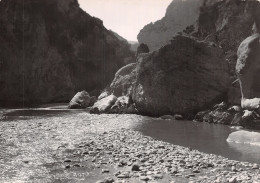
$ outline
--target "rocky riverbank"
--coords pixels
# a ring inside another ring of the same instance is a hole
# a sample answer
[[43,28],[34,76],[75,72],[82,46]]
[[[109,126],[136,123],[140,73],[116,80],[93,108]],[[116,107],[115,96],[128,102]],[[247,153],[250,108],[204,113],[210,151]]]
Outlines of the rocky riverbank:
[[81,111],[60,116],[60,115],[8,121],[0,121],[0,158],[0,182],[101,182],[192,182],[260,182],[259,170],[259,165],[250,163],[245,163],[234,161],[215,155],[202,153],[192,149],[174,145],[145,136],[138,132],[131,130],[133,125],[138,123],[148,117],[133,115],[124,115],[104,114],[98,115],[85,113]]
[[92,163],[95,167],[100,168],[100,173],[105,174],[110,177],[99,181],[99,183],[104,182],[125,182],[123,181],[136,182],[140,181],[149,182],[234,182],[260,182],[259,165],[228,160],[222,157],[210,154],[205,154],[191,149],[173,145],[152,139],[152,138],[144,136],[137,132],[129,130],[119,130],[117,131],[106,132],[100,135],[91,138],[86,142],[79,145],[77,153],[80,157],[85,158]]

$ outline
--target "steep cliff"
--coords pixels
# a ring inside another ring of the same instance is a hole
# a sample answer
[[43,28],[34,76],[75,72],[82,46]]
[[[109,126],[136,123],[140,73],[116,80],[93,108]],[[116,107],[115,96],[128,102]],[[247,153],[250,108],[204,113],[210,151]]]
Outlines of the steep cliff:
[[229,62],[230,68],[230,74],[235,77],[235,67],[237,58],[236,53],[239,46],[241,42],[252,34],[252,28],[255,22],[258,27],[260,26],[260,5],[259,1],[255,0],[246,1],[242,0],[226,0],[222,1],[216,0],[205,0],[204,5],[200,9],[200,14],[198,20],[198,31],[194,36],[214,42],[222,47],[225,52],[225,59]]
[[199,13],[199,8],[202,4],[204,0],[173,0],[171,4],[168,7],[165,15],[162,19],[157,21],[158,22],[148,24],[142,29],[138,35],[138,39],[139,43],[143,43],[147,44],[151,51],[153,51],[167,44],[174,36],[177,33],[182,31],[187,27],[193,24],[195,24],[197,19],[198,19]]
[[0,3],[0,86],[0,103],[2,104],[62,102],[70,100],[73,95],[78,91],[86,90],[89,91],[101,89],[111,81],[116,71],[125,64],[123,59],[133,56],[128,44],[124,41],[120,41],[115,35],[104,27],[102,21],[89,15],[80,8],[77,0],[24,0],[20,1],[14,0],[2,0]]
[[[224,50],[225,54],[225,59],[229,65],[229,72],[232,79],[234,82],[237,78],[235,68],[237,60],[237,50],[241,42],[252,34],[252,28],[254,24],[259,28],[260,22],[260,5],[259,1],[255,0],[246,1],[240,0],[226,0],[222,1],[216,0],[205,0],[204,5],[200,9],[200,15],[198,21],[198,32],[193,35],[203,40],[211,41],[218,45]],[[230,90],[228,100],[229,103],[234,104],[240,104],[241,95],[239,85],[235,84],[232,86],[230,86]]]

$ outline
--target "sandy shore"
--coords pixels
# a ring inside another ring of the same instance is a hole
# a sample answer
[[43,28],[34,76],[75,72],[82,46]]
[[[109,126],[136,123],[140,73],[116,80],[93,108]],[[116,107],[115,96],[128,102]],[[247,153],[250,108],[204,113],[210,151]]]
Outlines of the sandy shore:
[[134,115],[96,115],[85,113],[76,113],[62,116],[11,121],[0,121],[0,170],[0,182],[91,182],[156,182],[260,182],[260,172],[259,165],[234,161],[215,155],[202,153],[196,150],[173,145],[144,136],[138,132],[131,130],[129,119],[133,125],[145,117]]

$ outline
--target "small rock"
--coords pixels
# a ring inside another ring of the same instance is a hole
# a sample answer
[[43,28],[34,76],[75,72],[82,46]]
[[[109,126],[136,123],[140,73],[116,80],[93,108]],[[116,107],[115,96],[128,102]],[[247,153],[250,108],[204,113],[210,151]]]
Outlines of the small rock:
[[100,172],[105,173],[109,173],[109,170],[107,169],[102,169],[102,171]]
[[104,183],[104,181],[103,180],[100,180],[96,181],[96,183]]
[[145,176],[140,176],[139,179],[143,181],[148,181],[149,179],[149,177]]
[[117,175],[117,178],[130,178],[130,173],[128,172],[122,172],[121,174]]
[[140,168],[138,164],[133,164],[132,168],[130,169],[133,171],[140,171]]
[[193,173],[199,173],[201,172],[197,169],[195,169],[194,168]]
[[63,161],[66,163],[71,162],[73,162],[69,159],[67,159]]
[[158,174],[154,175],[154,178],[157,179],[162,179],[163,177],[163,175],[161,174]]
[[259,169],[259,165],[257,164],[253,164],[252,169]]
[[70,167],[72,166],[68,165],[64,167],[67,169],[72,168]]
[[237,182],[237,178],[235,177],[233,177],[229,179],[228,182],[231,183],[236,183]]
[[174,117],[175,120],[183,120],[183,116],[179,114],[175,114]]
[[233,172],[237,172],[237,170],[234,165],[233,167],[232,165],[231,169]]
[[195,174],[188,174],[188,177],[195,177]]
[[110,178],[105,178],[104,180],[100,180],[95,183],[113,183],[114,181],[114,179]]

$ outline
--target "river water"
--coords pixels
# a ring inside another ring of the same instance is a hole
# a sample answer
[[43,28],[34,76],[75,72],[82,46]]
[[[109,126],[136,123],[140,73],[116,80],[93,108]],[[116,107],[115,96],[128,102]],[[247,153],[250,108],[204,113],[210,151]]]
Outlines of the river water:
[[[116,119],[112,129],[121,128],[130,128],[139,131],[145,135],[150,136],[156,139],[174,144],[192,148],[206,153],[215,154],[234,160],[251,162],[260,164],[260,146],[254,145],[230,142],[226,142],[228,137],[232,132],[238,131],[228,126],[194,122],[189,121],[185,121],[163,120],[158,118],[142,117],[131,116],[132,120],[122,123],[117,121]],[[53,117],[58,116],[65,119],[72,114],[78,113],[79,114],[84,114],[88,111],[80,110],[68,110],[62,107],[53,107],[51,108],[19,110],[9,110],[9,112],[3,121],[1,122],[8,123],[19,120],[36,120]],[[109,125],[105,127],[109,129]],[[119,115],[114,115],[118,117]]]

